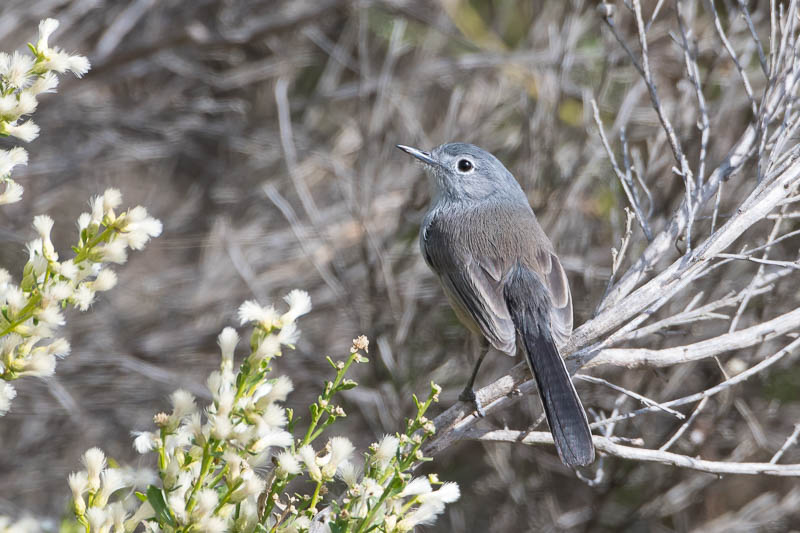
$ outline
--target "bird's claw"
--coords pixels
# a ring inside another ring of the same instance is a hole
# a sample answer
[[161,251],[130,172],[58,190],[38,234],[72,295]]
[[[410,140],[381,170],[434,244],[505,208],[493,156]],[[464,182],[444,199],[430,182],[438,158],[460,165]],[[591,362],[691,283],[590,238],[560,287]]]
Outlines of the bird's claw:
[[474,391],[470,388],[465,388],[458,397],[460,401],[467,403],[471,403],[479,417],[485,417],[486,414],[481,404]]

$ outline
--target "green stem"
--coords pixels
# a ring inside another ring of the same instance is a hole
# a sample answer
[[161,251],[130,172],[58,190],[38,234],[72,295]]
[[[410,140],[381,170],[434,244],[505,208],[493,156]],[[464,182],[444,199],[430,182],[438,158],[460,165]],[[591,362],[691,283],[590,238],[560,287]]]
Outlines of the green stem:
[[[337,375],[327,392],[323,393],[322,399],[328,403],[341,383],[347,371],[358,355],[357,351],[356,353],[351,353],[344,365],[343,368],[337,371]],[[327,412],[324,408],[320,407],[317,415],[312,418],[309,427],[303,440],[300,445],[301,447],[313,441],[322,431],[315,431],[318,423],[322,416],[322,414]]]
[[271,513],[274,506],[274,501],[273,496],[283,490],[290,480],[290,479],[283,480],[273,484],[267,496],[265,503],[265,507],[264,512],[261,518],[261,524],[266,525],[267,520]]
[[380,508],[383,503],[387,498],[391,491],[394,483],[394,478],[387,484],[387,485],[381,496],[374,506],[370,510],[364,520],[356,531],[356,533],[363,533],[368,528],[372,521],[375,515]]
[[208,486],[214,488],[222,479],[228,472],[229,468],[229,464],[225,464],[224,466],[216,476],[209,481]]
[[12,322],[0,332],[0,337],[3,337],[13,331],[17,327],[32,317],[33,311],[41,300],[41,293],[37,292],[31,295],[28,302],[20,311],[17,315],[17,319]]
[[210,449],[212,440],[210,438],[204,446],[203,451],[201,470],[196,482],[192,490],[186,507],[187,511],[191,511],[194,507],[196,503],[196,495],[203,483],[205,477],[208,473],[213,457],[210,452]]
[[73,259],[73,263],[77,264],[87,259],[89,254],[93,248],[102,242],[106,241],[107,239],[116,229],[115,225],[113,224],[109,226],[83,246]]
[[322,484],[322,480],[318,481],[313,494],[312,499],[309,505],[308,509],[313,513],[319,498],[320,491]]
[[[218,513],[228,502],[232,496],[233,492],[240,486],[242,485],[243,481],[241,478],[235,482],[233,486],[229,487],[227,492],[220,500],[217,506],[214,511],[214,514]],[[187,509],[188,511],[188,504]]]

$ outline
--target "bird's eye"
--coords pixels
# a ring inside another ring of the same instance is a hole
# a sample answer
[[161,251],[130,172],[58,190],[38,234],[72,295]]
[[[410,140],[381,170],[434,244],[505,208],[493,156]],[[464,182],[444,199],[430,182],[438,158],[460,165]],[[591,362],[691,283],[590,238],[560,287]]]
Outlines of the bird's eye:
[[471,171],[473,168],[473,163],[470,161],[466,159],[462,159],[458,161],[457,167],[460,172],[464,172],[465,173]]

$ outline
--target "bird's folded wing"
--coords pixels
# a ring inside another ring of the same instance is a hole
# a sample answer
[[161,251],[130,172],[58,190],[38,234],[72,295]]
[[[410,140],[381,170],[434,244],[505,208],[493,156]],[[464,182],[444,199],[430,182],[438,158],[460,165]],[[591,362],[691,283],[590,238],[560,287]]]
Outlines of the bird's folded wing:
[[481,261],[467,254],[459,268],[449,262],[449,268],[437,269],[445,289],[458,314],[471,319],[480,331],[495,348],[510,355],[516,352],[516,333],[503,296],[502,281],[502,269],[489,260]]
[[552,252],[542,248],[535,253],[536,269],[540,275],[545,286],[549,289],[552,303],[551,318],[551,331],[557,346],[562,346],[570,337],[573,326],[573,306],[567,276],[557,256]]

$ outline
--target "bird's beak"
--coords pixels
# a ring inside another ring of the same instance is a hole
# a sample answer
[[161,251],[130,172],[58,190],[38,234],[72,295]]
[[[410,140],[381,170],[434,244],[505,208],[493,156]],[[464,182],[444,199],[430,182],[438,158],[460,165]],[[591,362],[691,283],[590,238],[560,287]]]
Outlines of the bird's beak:
[[437,161],[432,158],[429,152],[422,151],[418,149],[403,145],[397,145],[397,149],[398,148],[425,163],[429,165],[438,165]]

